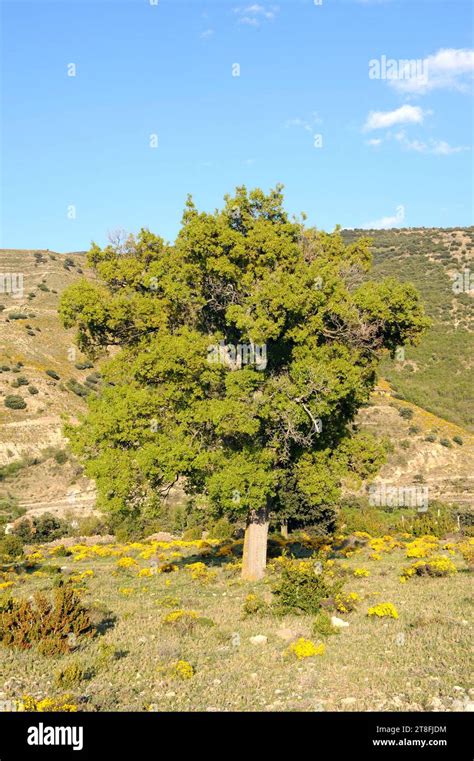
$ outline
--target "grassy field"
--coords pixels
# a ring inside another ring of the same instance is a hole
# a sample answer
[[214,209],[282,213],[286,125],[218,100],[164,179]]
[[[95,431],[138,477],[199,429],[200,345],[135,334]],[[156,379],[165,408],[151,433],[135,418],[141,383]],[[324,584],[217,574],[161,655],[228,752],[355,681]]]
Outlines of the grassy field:
[[[93,609],[101,634],[81,640],[74,652],[49,658],[34,649],[21,650],[0,646],[0,700],[24,701],[27,695],[38,701],[53,698],[86,711],[229,711],[472,710],[474,693],[470,688],[471,579],[465,557],[458,550],[469,541],[460,537],[436,544],[434,551],[453,561],[458,572],[444,578],[414,576],[401,583],[401,571],[417,559],[407,557],[407,543],[414,539],[406,536],[394,546],[387,539],[380,550],[365,536],[365,546],[340,554],[328,546],[319,557],[345,579],[344,592],[355,592],[361,598],[353,612],[331,611],[350,624],[331,637],[313,633],[314,615],[277,615],[272,610],[272,587],[279,578],[281,561],[271,561],[266,580],[252,585],[239,579],[240,542],[153,542],[72,546],[68,557],[45,545],[30,553],[28,570],[24,565],[0,578],[0,594],[26,599],[36,591],[50,592],[59,576],[77,589],[84,606]],[[287,649],[302,637],[325,645],[325,654],[299,659]],[[368,617],[369,607],[390,601],[398,612],[398,618]],[[255,595],[264,609],[250,615],[243,612],[248,594]],[[288,544],[287,551],[310,554],[307,546]],[[70,667],[71,682],[59,675]],[[365,569],[370,575],[354,576],[355,569]],[[251,641],[255,637],[266,637],[265,641]],[[181,611],[195,611],[184,617]]]

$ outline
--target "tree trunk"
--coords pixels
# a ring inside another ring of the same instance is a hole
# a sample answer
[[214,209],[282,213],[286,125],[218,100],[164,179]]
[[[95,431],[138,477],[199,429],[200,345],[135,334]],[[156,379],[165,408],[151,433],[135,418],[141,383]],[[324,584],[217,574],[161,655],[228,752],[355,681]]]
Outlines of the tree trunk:
[[284,539],[288,539],[288,523],[287,521],[283,521],[281,524],[280,531],[281,534]]
[[267,544],[267,540],[269,524],[268,512],[265,508],[257,511],[252,511],[248,516],[244,542],[242,572],[242,578],[246,580],[255,581],[263,578],[266,566]]

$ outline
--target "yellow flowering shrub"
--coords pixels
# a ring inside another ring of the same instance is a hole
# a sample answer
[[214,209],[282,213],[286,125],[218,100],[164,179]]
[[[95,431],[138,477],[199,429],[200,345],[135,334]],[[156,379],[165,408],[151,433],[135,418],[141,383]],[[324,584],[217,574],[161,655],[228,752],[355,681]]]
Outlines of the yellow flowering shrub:
[[381,603],[368,609],[367,614],[370,617],[390,617],[398,620],[398,613],[396,607],[391,603]]
[[181,679],[186,680],[190,679],[195,675],[195,670],[193,666],[187,661],[183,660],[179,660],[173,667],[173,673]]
[[72,574],[69,578],[72,582],[77,583],[81,583],[84,579],[93,577],[94,575],[94,571],[90,569],[89,569],[77,574]]
[[121,558],[120,558],[117,563],[117,568],[120,569],[127,569],[136,568],[138,565],[137,561],[133,558],[129,556]]
[[325,651],[325,645],[323,644],[316,645],[310,640],[303,638],[299,638],[297,641],[290,644],[286,652],[289,655],[294,655],[299,660],[319,655],[323,655]]
[[356,577],[367,577],[371,574],[370,573],[367,569],[363,568],[356,568],[352,574]]
[[439,541],[436,536],[429,535],[419,537],[406,545],[406,558],[424,558],[430,556],[438,549]]
[[77,705],[71,702],[71,695],[66,695],[55,698],[45,698],[39,701],[28,695],[24,695],[22,701],[17,702],[17,710],[27,712],[77,712]]
[[383,553],[381,552],[389,553],[398,548],[403,547],[402,543],[393,537],[389,535],[385,535],[382,537],[372,538],[369,544],[370,549],[377,553]]
[[138,573],[138,577],[149,577],[153,576],[153,570],[150,568],[142,568]]
[[9,588],[9,587],[13,586],[14,582],[10,581],[8,581],[6,582],[0,583],[0,591],[2,591]]
[[355,592],[342,592],[335,595],[335,605],[338,612],[344,613],[348,613],[354,610],[357,605],[361,600],[361,597]]
[[182,620],[189,619],[197,619],[199,616],[198,612],[193,610],[175,610],[165,615],[163,619],[163,624],[172,624]]
[[380,553],[374,552],[369,556],[369,559],[375,561],[379,561],[381,560],[381,556]]
[[457,546],[457,548],[463,557],[466,563],[470,565],[474,564],[474,536],[461,542]]
[[406,580],[416,575],[421,576],[435,576],[440,577],[449,576],[457,573],[457,568],[450,558],[441,555],[439,556],[433,556],[426,560],[420,560],[403,569],[402,575],[400,579]]
[[193,580],[198,580],[206,583],[212,580],[217,576],[217,572],[214,570],[209,570],[205,564],[201,562],[197,562],[186,566],[186,571],[190,573]]

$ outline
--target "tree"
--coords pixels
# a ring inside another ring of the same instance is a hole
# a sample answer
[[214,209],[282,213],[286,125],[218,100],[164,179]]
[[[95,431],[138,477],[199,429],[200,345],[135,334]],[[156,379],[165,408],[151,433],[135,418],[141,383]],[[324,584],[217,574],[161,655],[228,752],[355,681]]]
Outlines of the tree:
[[381,283],[366,282],[371,260],[367,238],[345,246],[337,229],[329,235],[289,219],[283,207],[282,185],[267,194],[239,186],[220,211],[200,213],[188,197],[176,243],[171,246],[145,229],[121,242],[120,248],[92,246],[87,259],[97,274],[97,281],[78,280],[62,296],[60,311],[65,327],[77,326],[79,347],[91,357],[117,346],[103,369],[105,383],[99,398],[88,398],[89,412],[79,426],[68,428],[73,450],[85,460],[87,473],[97,481],[100,504],[116,521],[154,514],[160,499],[179,478],[189,494],[205,494],[217,513],[246,517],[243,576],[254,580],[264,574],[269,519],[285,515],[284,493],[289,482],[302,497],[309,518],[324,506],[338,503],[340,482],[348,474],[371,475],[380,463],[380,447],[354,429],[353,421],[359,407],[367,402],[376,378],[376,366],[383,353],[418,339],[427,324],[415,287],[389,278]]

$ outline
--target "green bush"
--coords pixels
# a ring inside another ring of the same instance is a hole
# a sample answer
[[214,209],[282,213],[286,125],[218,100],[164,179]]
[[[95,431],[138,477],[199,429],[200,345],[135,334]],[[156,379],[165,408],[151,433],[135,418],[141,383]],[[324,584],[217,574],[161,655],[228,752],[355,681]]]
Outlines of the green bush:
[[66,451],[64,450],[59,450],[55,453],[54,458],[57,463],[61,465],[65,464],[68,460],[68,455]]
[[413,418],[414,414],[413,410],[411,408],[407,407],[401,407],[399,410],[399,415],[403,418],[407,420],[411,420]]
[[440,438],[440,444],[445,447],[448,448],[452,448],[452,444],[450,440],[446,438],[442,438],[441,440]]
[[75,368],[79,370],[81,370],[93,368],[93,363],[87,360],[84,360],[86,361],[79,362],[75,364]]
[[433,443],[434,442],[438,439],[437,438],[436,434],[432,433],[430,433],[425,436],[425,441]]
[[31,395],[35,395],[39,393],[37,387],[31,385],[29,386],[28,387],[28,391]]
[[82,385],[76,380],[76,379],[72,378],[67,381],[66,386],[67,389],[75,394],[80,397],[85,397],[89,395],[90,391],[88,388]]
[[323,637],[332,635],[340,633],[338,629],[332,625],[329,614],[325,611],[320,611],[317,615],[313,623],[313,635]]
[[12,383],[12,387],[16,387],[25,386],[29,385],[29,380],[24,376],[19,375]]
[[0,561],[8,563],[20,559],[23,555],[23,543],[19,537],[12,534],[7,534],[0,537]]
[[56,380],[60,380],[60,377],[58,373],[53,370],[49,369],[48,369],[45,371],[48,376]]
[[323,564],[314,559],[303,561],[284,559],[280,566],[278,576],[272,588],[274,598],[273,607],[278,614],[294,613],[306,613],[315,614],[319,612],[322,603],[329,601],[342,591],[343,579],[330,578]]
[[4,400],[4,404],[7,408],[14,409],[25,409],[27,406],[26,401],[22,397],[13,395],[7,395]]
[[222,517],[212,526],[209,532],[210,538],[223,540],[230,539],[232,536],[234,528],[227,518]]
[[69,524],[65,521],[56,517],[50,513],[46,513],[42,515],[34,517],[32,521],[25,519],[19,522],[14,530],[14,534],[20,537],[26,543],[30,542],[41,543],[53,541],[70,533]]
[[8,319],[13,320],[21,320],[28,319],[28,315],[22,312],[12,312],[8,314]]
[[460,446],[462,446],[464,442],[460,435],[455,435],[453,438],[453,442],[459,445]]

